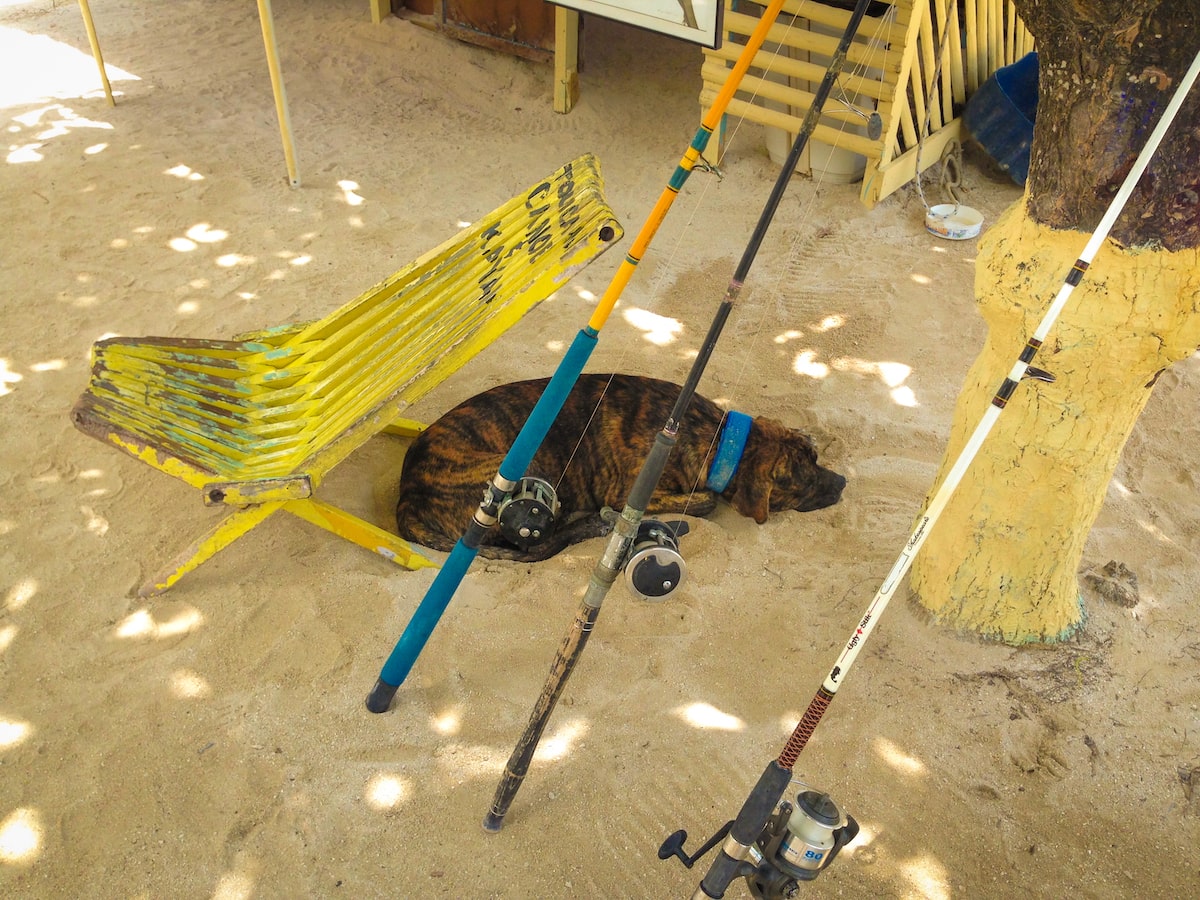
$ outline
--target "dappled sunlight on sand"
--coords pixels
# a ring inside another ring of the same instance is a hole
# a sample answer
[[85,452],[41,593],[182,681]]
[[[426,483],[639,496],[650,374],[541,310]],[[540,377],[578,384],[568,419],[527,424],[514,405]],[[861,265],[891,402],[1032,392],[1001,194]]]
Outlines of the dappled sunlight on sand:
[[[16,28],[0,26],[0,107],[12,107],[46,101],[51,98],[69,98],[104,95],[96,62],[89,54],[45,35],[31,34]],[[138,76],[106,63],[105,70],[110,82],[140,80]]]
[[204,617],[198,610],[190,609],[181,611],[170,620],[158,621],[148,609],[143,608],[134,612],[118,623],[114,630],[115,636],[122,639],[149,638],[163,639],[189,633],[204,624]]
[[0,358],[0,397],[4,396],[13,392],[13,388],[10,386],[23,380],[23,376],[11,368],[11,360],[4,358]]
[[0,822],[0,862],[11,864],[31,864],[41,853],[43,837],[39,814],[35,809],[24,807],[15,810]]
[[925,765],[917,758],[904,752],[897,745],[885,738],[877,737],[873,743],[876,754],[889,766],[898,773],[908,775],[924,775],[926,771]]
[[461,729],[461,709],[456,708],[446,711],[434,717],[430,723],[434,731],[442,735],[451,736],[459,733]]
[[33,728],[28,722],[4,719],[0,719],[0,749],[18,746],[33,734]]
[[665,346],[675,341],[683,329],[682,323],[676,319],[659,315],[644,309],[632,308],[624,311],[624,318],[629,324],[643,332],[646,340],[658,346]]
[[746,727],[744,721],[737,717],[722,711],[707,703],[697,702],[676,709],[675,714],[688,724],[696,728],[709,730],[732,731],[743,731]]
[[212,894],[212,900],[248,900],[255,895],[255,879],[247,873],[241,872],[231,872],[223,875],[218,882]]
[[948,874],[943,864],[932,856],[920,856],[900,864],[899,868],[905,878],[912,886],[913,890],[904,893],[903,897],[921,898],[925,900],[948,900],[951,896]]
[[889,389],[893,400],[897,405],[911,407],[918,406],[914,392],[904,383],[912,373],[912,368],[904,363],[881,361],[875,362],[856,358],[842,357],[832,360],[831,365],[834,370],[876,377]]
[[212,696],[212,689],[207,680],[197,673],[189,670],[178,670],[171,675],[170,687],[172,695],[180,699],[204,699]]
[[369,805],[376,810],[385,811],[400,808],[411,795],[412,790],[408,780],[401,776],[393,774],[380,773],[371,777],[364,788],[364,798]]
[[533,758],[539,761],[554,761],[564,758],[573,748],[580,741],[586,736],[590,729],[585,719],[577,719],[561,724],[557,731],[543,737]]
[[5,596],[4,608],[11,612],[21,609],[36,595],[40,584],[33,578],[26,578],[20,580],[8,590]]
[[12,121],[17,124],[8,127],[9,134],[20,135],[24,131],[36,129],[35,133],[29,134],[24,142],[10,143],[7,148],[6,161],[15,165],[41,162],[45,157],[43,153],[46,143],[57,137],[62,137],[79,128],[110,130],[114,128],[110,123],[93,120],[77,114],[68,107],[56,103],[13,117]]

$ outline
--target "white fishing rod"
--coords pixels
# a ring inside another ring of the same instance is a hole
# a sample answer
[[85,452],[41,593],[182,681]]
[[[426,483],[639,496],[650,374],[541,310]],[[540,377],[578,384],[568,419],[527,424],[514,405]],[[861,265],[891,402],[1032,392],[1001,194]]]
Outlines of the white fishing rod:
[[723,898],[725,889],[736,877],[763,879],[767,874],[805,881],[817,875],[858,830],[852,818],[841,816],[829,797],[810,791],[801,795],[795,810],[789,808],[790,817],[775,813],[792,777],[792,769],[926,539],[951,498],[1017,386],[1026,376],[1052,380],[1052,376],[1030,366],[1072,293],[1111,230],[1200,73],[1199,51],[1092,235],[968,441],[921,516],[902,551],[776,760],[770,761],[736,817],[691,858],[681,849],[687,833],[675,832],[660,849],[660,858],[680,857],[688,867],[724,837],[720,851],[692,899]]

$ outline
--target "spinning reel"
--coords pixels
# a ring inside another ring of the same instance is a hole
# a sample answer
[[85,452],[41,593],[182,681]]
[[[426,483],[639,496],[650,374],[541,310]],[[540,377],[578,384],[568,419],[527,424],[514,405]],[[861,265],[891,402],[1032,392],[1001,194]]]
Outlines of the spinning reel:
[[[748,858],[740,864],[736,877],[745,877],[751,895],[759,900],[789,900],[799,895],[800,883],[813,880],[832,863],[842,848],[857,836],[860,827],[853,817],[844,814],[827,794],[809,789],[798,794],[794,803],[784,800],[780,802],[761,833],[749,850]],[[690,858],[682,847],[688,835],[683,829],[674,833],[660,846],[658,856],[664,860],[677,856],[688,868],[725,839],[734,824],[730,820]],[[707,896],[699,891],[697,897]]]
[[551,535],[560,506],[556,493],[552,485],[540,478],[528,476],[521,479],[512,493],[501,503],[498,513],[499,526],[503,537],[525,552]]

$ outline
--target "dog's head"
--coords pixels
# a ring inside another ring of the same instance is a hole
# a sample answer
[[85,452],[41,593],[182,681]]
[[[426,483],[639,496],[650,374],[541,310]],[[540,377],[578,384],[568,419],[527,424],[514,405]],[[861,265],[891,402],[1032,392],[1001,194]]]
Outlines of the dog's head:
[[810,511],[836,504],[846,483],[844,477],[817,464],[817,451],[808,437],[771,419],[755,418],[752,424],[736,474],[724,495],[738,512],[752,518],[760,524],[766,521],[769,512],[787,510]]

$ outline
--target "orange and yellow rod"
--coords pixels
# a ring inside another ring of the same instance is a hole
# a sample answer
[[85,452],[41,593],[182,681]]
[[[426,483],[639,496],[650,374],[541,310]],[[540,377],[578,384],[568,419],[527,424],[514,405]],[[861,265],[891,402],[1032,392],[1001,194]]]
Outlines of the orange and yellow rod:
[[679,192],[697,163],[711,136],[719,126],[722,118],[783,6],[785,0],[771,0],[726,79],[720,91],[705,114],[695,136],[635,239],[623,262],[615,274],[588,322],[588,328],[595,333],[602,329]]
[[462,537],[458,540],[392,650],[366,700],[367,709],[378,714],[387,710],[398,688],[407,677],[473,561],[485,535],[496,524],[499,505],[505,495],[518,484],[557,417],[597,342],[599,334],[675,199],[696,164],[783,7],[785,0],[771,0],[722,87],[703,117],[700,126],[585,327],[578,332],[504,458],[479,507]]

